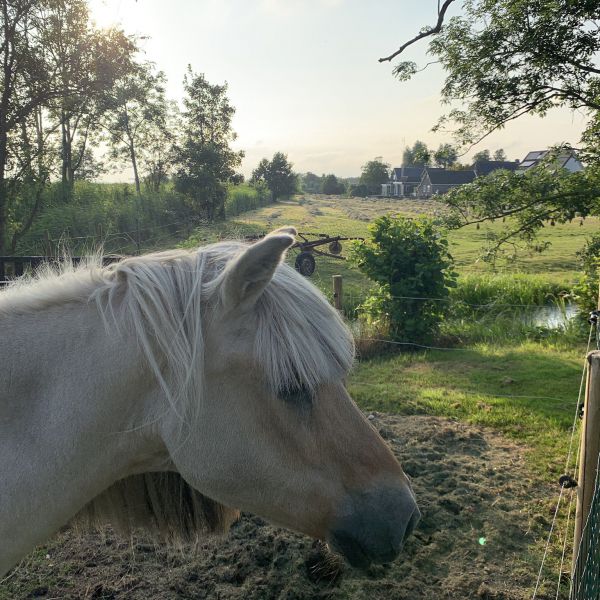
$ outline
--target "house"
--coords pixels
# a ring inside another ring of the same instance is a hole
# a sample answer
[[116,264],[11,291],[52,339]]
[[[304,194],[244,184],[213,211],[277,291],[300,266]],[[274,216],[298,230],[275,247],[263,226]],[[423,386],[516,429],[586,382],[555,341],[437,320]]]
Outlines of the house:
[[[558,152],[555,162],[556,166],[564,168],[571,172],[575,172],[583,170],[583,165],[578,159],[574,151],[567,149],[563,149]],[[540,164],[543,158],[553,151],[549,150],[544,150],[542,151],[535,151],[529,152],[520,164],[518,165],[517,172],[523,172]]]
[[420,165],[408,167],[404,166],[393,169],[389,182],[382,184],[382,196],[403,198],[410,197],[428,198],[434,195],[443,194],[460,185],[472,182],[475,178],[488,175],[492,172],[501,169],[511,171],[518,171],[522,164],[517,161],[477,161],[468,169],[456,170],[428,167]]
[[421,181],[424,165],[417,165],[413,166],[404,166],[393,169],[391,175],[389,182],[382,184],[382,195],[393,197],[413,197],[417,187]]
[[519,167],[520,163],[517,161],[501,161],[492,160],[488,161],[478,161],[474,163],[472,167],[477,177],[485,176],[496,170],[503,169],[503,170],[514,171]]
[[428,198],[432,196],[444,194],[458,186],[470,183],[475,179],[476,175],[474,169],[460,170],[455,171],[441,168],[436,168],[426,167],[423,172],[420,184],[417,186],[416,193],[417,197],[422,198]]

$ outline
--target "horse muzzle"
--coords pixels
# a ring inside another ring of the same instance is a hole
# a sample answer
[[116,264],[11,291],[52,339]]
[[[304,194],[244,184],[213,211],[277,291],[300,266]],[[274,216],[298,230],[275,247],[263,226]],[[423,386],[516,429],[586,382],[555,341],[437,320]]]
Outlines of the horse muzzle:
[[367,491],[353,492],[347,496],[339,510],[332,526],[328,541],[332,548],[343,555],[353,567],[365,568],[371,563],[387,563],[395,559],[401,551],[405,540],[415,528],[421,515],[409,485],[397,486],[384,485],[375,487]]

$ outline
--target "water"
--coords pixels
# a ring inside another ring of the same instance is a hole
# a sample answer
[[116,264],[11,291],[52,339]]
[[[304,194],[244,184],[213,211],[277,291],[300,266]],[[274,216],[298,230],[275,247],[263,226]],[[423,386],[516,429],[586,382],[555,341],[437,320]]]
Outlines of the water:
[[524,317],[527,323],[535,326],[553,329],[564,329],[570,320],[574,318],[578,311],[577,305],[571,303],[566,303],[564,307],[552,306],[537,308],[530,316]]

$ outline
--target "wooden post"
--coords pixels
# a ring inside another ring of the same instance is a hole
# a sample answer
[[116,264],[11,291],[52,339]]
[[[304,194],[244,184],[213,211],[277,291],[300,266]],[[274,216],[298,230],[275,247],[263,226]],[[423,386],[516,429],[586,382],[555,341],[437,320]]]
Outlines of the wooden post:
[[581,439],[580,462],[578,478],[577,499],[573,556],[573,589],[578,590],[585,560],[580,560],[578,565],[578,557],[586,557],[589,550],[587,546],[586,538],[583,536],[594,494],[600,445],[600,351],[594,351],[588,354],[588,368]]
[[51,240],[50,241],[50,236],[48,230],[46,230],[45,233],[44,237],[45,247],[45,254],[48,258],[53,256]]
[[343,295],[343,283],[341,275],[333,275],[333,294],[334,306],[337,310],[342,311]]

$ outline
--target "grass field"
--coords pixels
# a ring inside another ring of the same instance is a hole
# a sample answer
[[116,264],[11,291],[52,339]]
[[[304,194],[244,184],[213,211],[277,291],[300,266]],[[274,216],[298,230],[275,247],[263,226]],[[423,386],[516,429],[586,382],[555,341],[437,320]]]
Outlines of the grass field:
[[[378,216],[389,213],[415,216],[421,214],[434,215],[443,212],[443,206],[434,201],[422,201],[344,198],[317,196],[299,196],[292,200],[282,202],[245,213],[223,226],[206,228],[198,235],[192,238],[192,243],[216,239],[220,235],[237,235],[241,237],[249,233],[265,232],[284,225],[295,225],[299,231],[337,235],[367,237],[369,223]],[[482,253],[481,249],[491,231],[500,231],[503,223],[484,225],[478,230],[474,225],[449,233],[450,248],[460,274],[487,272],[513,273],[517,272],[537,274],[556,284],[568,286],[575,280],[579,267],[576,253],[583,245],[586,238],[598,229],[600,224],[597,218],[588,218],[582,224],[577,220],[572,223],[546,228],[541,238],[551,244],[545,252],[539,253],[524,251],[508,263],[499,262],[495,269],[481,259]],[[369,282],[359,273],[346,263],[337,260],[318,257],[317,269],[311,280],[328,293],[331,286],[331,275],[341,273],[344,277],[345,288],[349,294],[360,294],[369,286]]]

